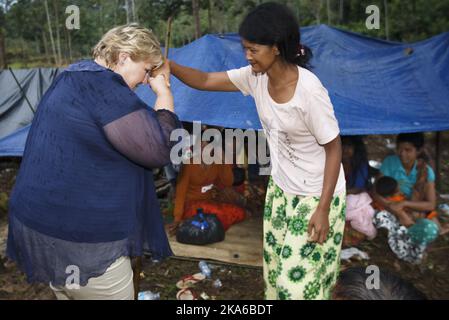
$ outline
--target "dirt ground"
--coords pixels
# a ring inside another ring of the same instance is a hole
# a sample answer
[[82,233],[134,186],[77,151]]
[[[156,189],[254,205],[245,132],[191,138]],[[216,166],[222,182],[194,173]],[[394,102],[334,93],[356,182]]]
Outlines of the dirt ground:
[[[431,299],[449,299],[449,276],[447,272],[449,268],[449,235],[437,239],[429,248],[427,258],[418,266],[403,262],[396,258],[387,245],[385,233],[381,231],[374,241],[364,241],[357,247],[369,254],[369,260],[352,260],[348,262],[342,262],[342,270],[351,266],[361,266],[376,265],[383,269],[387,269],[393,271],[412,283]],[[21,299],[33,300],[54,299],[52,292],[45,284],[28,284],[24,276],[15,265],[6,260],[4,254],[6,245],[7,227],[7,200],[14,182],[15,176],[20,163],[11,159],[0,159],[0,299],[10,300]],[[225,300],[234,299],[263,299],[263,277],[261,268],[246,267],[210,262],[212,270],[212,278],[197,283],[194,288],[195,294],[199,296],[205,293],[209,299]],[[155,262],[145,257],[141,277],[141,291],[149,290],[159,293],[161,299],[176,299],[177,288],[175,283],[183,277],[199,272],[198,261],[175,258],[170,258],[160,262]],[[370,160],[380,161],[393,150],[386,148],[388,141],[394,142],[394,136],[370,136],[365,139]],[[444,132],[442,136],[441,177],[441,187],[438,191],[442,194],[449,194],[449,132]],[[428,134],[427,141],[432,142],[435,134]],[[214,286],[214,280],[221,280],[221,287]],[[435,147],[429,142],[429,149],[432,153]],[[449,204],[449,199],[444,201]]]

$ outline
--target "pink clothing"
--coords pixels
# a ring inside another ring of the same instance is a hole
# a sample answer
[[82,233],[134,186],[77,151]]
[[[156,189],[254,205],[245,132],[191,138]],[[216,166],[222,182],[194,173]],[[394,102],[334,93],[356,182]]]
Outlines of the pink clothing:
[[346,202],[346,221],[349,221],[353,229],[366,235],[370,241],[372,239],[377,235],[377,231],[373,224],[373,217],[376,211],[371,207],[372,200],[368,193],[364,192],[363,193],[352,195],[347,195]]

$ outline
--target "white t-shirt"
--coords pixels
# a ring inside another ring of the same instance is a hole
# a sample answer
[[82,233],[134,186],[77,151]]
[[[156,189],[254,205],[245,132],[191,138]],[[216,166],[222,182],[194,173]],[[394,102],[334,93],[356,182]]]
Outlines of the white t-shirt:
[[[261,123],[265,132],[270,149],[270,155],[272,167],[271,175],[275,183],[284,191],[295,195],[314,196],[321,196],[323,186],[325,162],[325,151],[323,145],[331,141],[339,135],[339,128],[328,93],[318,78],[311,72],[304,68],[298,67],[299,77],[293,98],[289,102],[280,104],[275,102],[271,97],[268,91],[268,76],[264,74],[254,74],[251,66],[227,71],[228,76],[234,85],[245,95],[250,95],[254,97]],[[334,194],[335,195],[345,192],[345,179],[342,164]]]

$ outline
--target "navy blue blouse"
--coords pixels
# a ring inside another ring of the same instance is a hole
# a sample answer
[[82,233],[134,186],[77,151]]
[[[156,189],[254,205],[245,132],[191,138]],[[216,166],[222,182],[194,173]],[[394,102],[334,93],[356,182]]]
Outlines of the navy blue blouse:
[[29,281],[51,282],[55,285],[64,285],[71,265],[79,268],[81,285],[85,285],[90,277],[100,276],[119,256],[138,256],[146,249],[159,259],[171,254],[155,192],[151,168],[168,164],[171,146],[170,132],[181,125],[176,115],[167,110],[155,111],[147,107],[127,85],[120,75],[87,59],[71,65],[57,78],[41,100],[29,133],[22,162],[9,205],[9,218],[8,254],[26,272]]

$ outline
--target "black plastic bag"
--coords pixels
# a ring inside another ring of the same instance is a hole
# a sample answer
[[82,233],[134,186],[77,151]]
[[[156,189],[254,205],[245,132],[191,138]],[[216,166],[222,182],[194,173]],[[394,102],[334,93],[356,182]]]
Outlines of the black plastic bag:
[[176,238],[178,242],[186,244],[200,245],[204,245],[213,243],[223,241],[225,237],[225,232],[222,224],[215,214],[203,213],[201,209],[199,209],[196,215],[182,222],[178,228],[176,235]]

